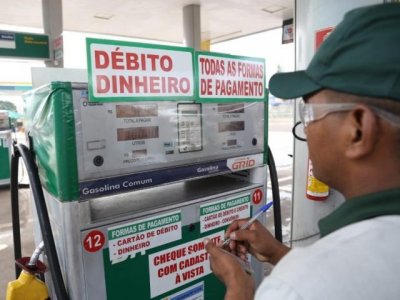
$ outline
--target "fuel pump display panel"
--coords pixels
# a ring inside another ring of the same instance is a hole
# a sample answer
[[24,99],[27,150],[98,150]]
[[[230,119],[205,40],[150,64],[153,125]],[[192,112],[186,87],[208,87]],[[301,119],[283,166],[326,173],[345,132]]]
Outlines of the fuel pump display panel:
[[264,103],[260,102],[252,103],[210,103],[202,104],[187,102],[160,101],[156,102],[106,103],[95,103],[87,101],[87,89],[73,89],[73,103],[74,107],[79,181],[83,181],[168,168],[172,166],[187,165],[234,157],[259,153],[264,153]]
[[[153,101],[96,103],[88,101],[87,84],[56,81],[34,90],[26,95],[27,103],[31,103],[29,125],[44,193],[61,267],[71,299],[152,299],[156,300],[175,299],[222,299],[224,294],[224,287],[211,272],[203,241],[207,237],[217,242],[224,238],[224,230],[233,220],[249,217],[263,205],[267,172],[264,161],[264,152],[267,144],[265,129],[265,102],[233,103],[195,103],[191,101]],[[251,260],[256,282],[260,282],[263,275],[263,265]]]

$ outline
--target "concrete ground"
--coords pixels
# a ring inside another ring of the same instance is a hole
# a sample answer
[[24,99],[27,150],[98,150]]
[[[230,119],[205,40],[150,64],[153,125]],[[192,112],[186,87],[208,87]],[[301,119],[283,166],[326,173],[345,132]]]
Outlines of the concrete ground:
[[[7,285],[9,281],[15,280],[15,274],[14,253],[12,227],[10,191],[9,186],[2,186],[0,189],[0,264],[1,268],[0,275],[0,299],[5,299]],[[29,188],[19,188],[19,204],[20,216],[21,232],[22,256],[31,256],[35,248],[33,237],[33,224],[31,211],[30,190]]]

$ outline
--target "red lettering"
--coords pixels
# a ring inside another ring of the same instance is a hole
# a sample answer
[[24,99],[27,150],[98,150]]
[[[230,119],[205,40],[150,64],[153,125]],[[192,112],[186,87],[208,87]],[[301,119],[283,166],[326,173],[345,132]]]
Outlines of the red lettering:
[[120,89],[122,94],[123,92],[124,94],[125,90],[129,93],[133,93],[133,81],[132,77],[128,77],[128,79],[127,80],[124,76],[120,76]]
[[227,217],[222,219],[222,223],[224,224],[233,222],[235,220],[239,219],[239,215],[232,215],[234,216]]
[[[111,54],[112,65],[112,69],[120,69],[120,70],[125,68],[124,63],[123,53],[118,51],[112,51]],[[118,50],[119,48],[115,49]]]
[[201,78],[200,83],[201,96],[202,95],[209,95],[208,90],[209,92],[210,85],[208,85],[208,82],[210,82],[210,79],[205,79]]
[[201,74],[204,74],[204,70],[205,72],[204,68],[204,64],[205,58],[201,57],[200,56],[199,62],[200,60]]
[[99,50],[95,50],[95,68],[99,69],[103,69],[108,67],[109,63],[109,59],[108,55],[106,51]]
[[139,68],[138,59],[138,55],[135,53],[128,53],[130,52],[126,53],[126,64],[127,70],[137,70]]
[[195,244],[193,244],[188,246],[188,254],[190,254],[194,252],[198,252],[199,251],[204,250],[205,247],[203,242],[199,242]]
[[211,239],[214,244],[217,244],[221,239],[221,237],[220,236],[217,236],[212,238]]
[[203,263],[204,261],[208,260],[208,253],[206,252],[207,253],[203,253],[194,257],[191,257],[187,259],[183,260],[179,262],[179,269],[182,270],[193,266],[197,264]]
[[186,254],[186,248],[181,248],[170,252],[168,252],[155,257],[153,261],[153,264],[156,265],[167,263],[167,262],[176,260],[177,259],[185,256]]
[[121,48],[117,47],[114,51],[109,52],[102,50],[94,50],[94,64],[95,68],[100,69],[105,69],[111,66],[112,69],[119,70],[140,70],[144,71],[148,70],[154,71],[161,70],[165,72],[170,72],[173,68],[173,61],[171,56],[165,55],[160,56],[159,54],[150,54],[142,53],[140,54],[132,52],[125,52],[118,50]]
[[253,159],[247,159],[249,160],[234,162],[232,165],[232,169],[239,169],[244,168],[251,167],[255,165],[255,160]]
[[134,94],[132,93],[141,94],[145,94],[149,93],[154,94],[168,93],[183,94],[189,94],[191,87],[191,81],[187,78],[166,77],[152,76],[136,76],[114,75],[107,76],[105,75],[96,75],[96,89],[97,93],[119,93]]
[[182,278],[183,276],[183,280],[187,280],[195,277],[200,275],[204,273],[204,268],[205,267],[201,266],[196,267],[196,268],[183,273]]
[[223,60],[204,58],[200,57],[200,61],[201,69],[201,73],[204,74],[204,73],[208,75],[210,74],[215,75],[224,75],[225,71],[225,67],[224,62]]
[[149,77],[150,85],[150,93],[158,93],[160,92],[159,83],[159,79],[161,79],[157,76],[151,76]]
[[168,266],[163,267],[159,269],[157,273],[158,273],[158,277],[161,278],[164,276],[166,276],[175,272],[177,272],[177,265],[175,262],[175,264]]
[[171,70],[173,66],[172,58],[169,56],[164,55],[164,56],[161,57],[160,63],[161,69],[166,72],[172,71]]
[[146,58],[144,54],[141,54],[141,66],[142,66],[141,68],[142,70],[146,70],[146,62],[145,60]]
[[107,93],[110,89],[110,82],[108,77],[104,75],[97,75],[96,78],[96,88],[97,93]]
[[143,77],[143,81],[140,81],[140,77],[138,76],[136,77],[135,78],[135,84],[137,94],[142,86],[143,91],[141,92],[145,93],[148,93],[147,76],[145,76]]
[[159,55],[153,54],[148,54],[147,56],[150,60],[151,66],[151,70],[154,71],[156,70],[156,61],[159,57]]
[[177,78],[173,77],[168,77],[168,93],[173,93],[171,92],[177,93],[179,92],[178,87],[178,82]]
[[181,281],[180,276],[181,275],[177,274],[176,273],[175,284],[179,284]]
[[162,89],[162,93],[165,93],[166,91],[166,82],[164,81],[166,81],[165,77],[161,77],[161,83]]
[[115,76],[113,76],[111,77],[112,81],[112,91],[113,93],[117,93],[118,91],[118,86],[117,77]]
[[136,244],[132,245],[122,248],[118,249],[118,255],[127,254],[129,254],[136,251],[140,249],[147,248],[150,246],[150,242],[148,241],[144,242],[143,242]]
[[180,82],[179,83],[179,87],[182,93],[188,93],[190,88],[190,82],[188,78],[181,78]]

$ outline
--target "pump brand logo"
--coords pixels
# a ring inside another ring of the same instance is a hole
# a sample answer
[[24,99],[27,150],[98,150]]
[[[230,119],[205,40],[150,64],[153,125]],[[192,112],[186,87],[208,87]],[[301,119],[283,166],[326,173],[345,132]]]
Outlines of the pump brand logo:
[[232,165],[232,169],[234,170],[238,170],[253,167],[255,164],[255,160],[253,159],[246,159],[246,160],[235,162]]
[[262,165],[262,154],[256,154],[258,155],[253,155],[249,156],[241,157],[230,159],[227,160],[227,165],[229,169],[233,171],[237,171],[251,168],[257,166]]

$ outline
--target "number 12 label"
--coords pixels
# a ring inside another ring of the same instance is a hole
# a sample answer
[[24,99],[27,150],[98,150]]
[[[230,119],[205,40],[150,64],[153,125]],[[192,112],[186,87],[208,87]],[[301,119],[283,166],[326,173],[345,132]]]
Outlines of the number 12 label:
[[103,233],[101,231],[97,230],[93,230],[86,235],[83,241],[83,245],[86,251],[90,252],[94,252],[98,251],[103,248],[103,247],[105,243],[105,237]]

